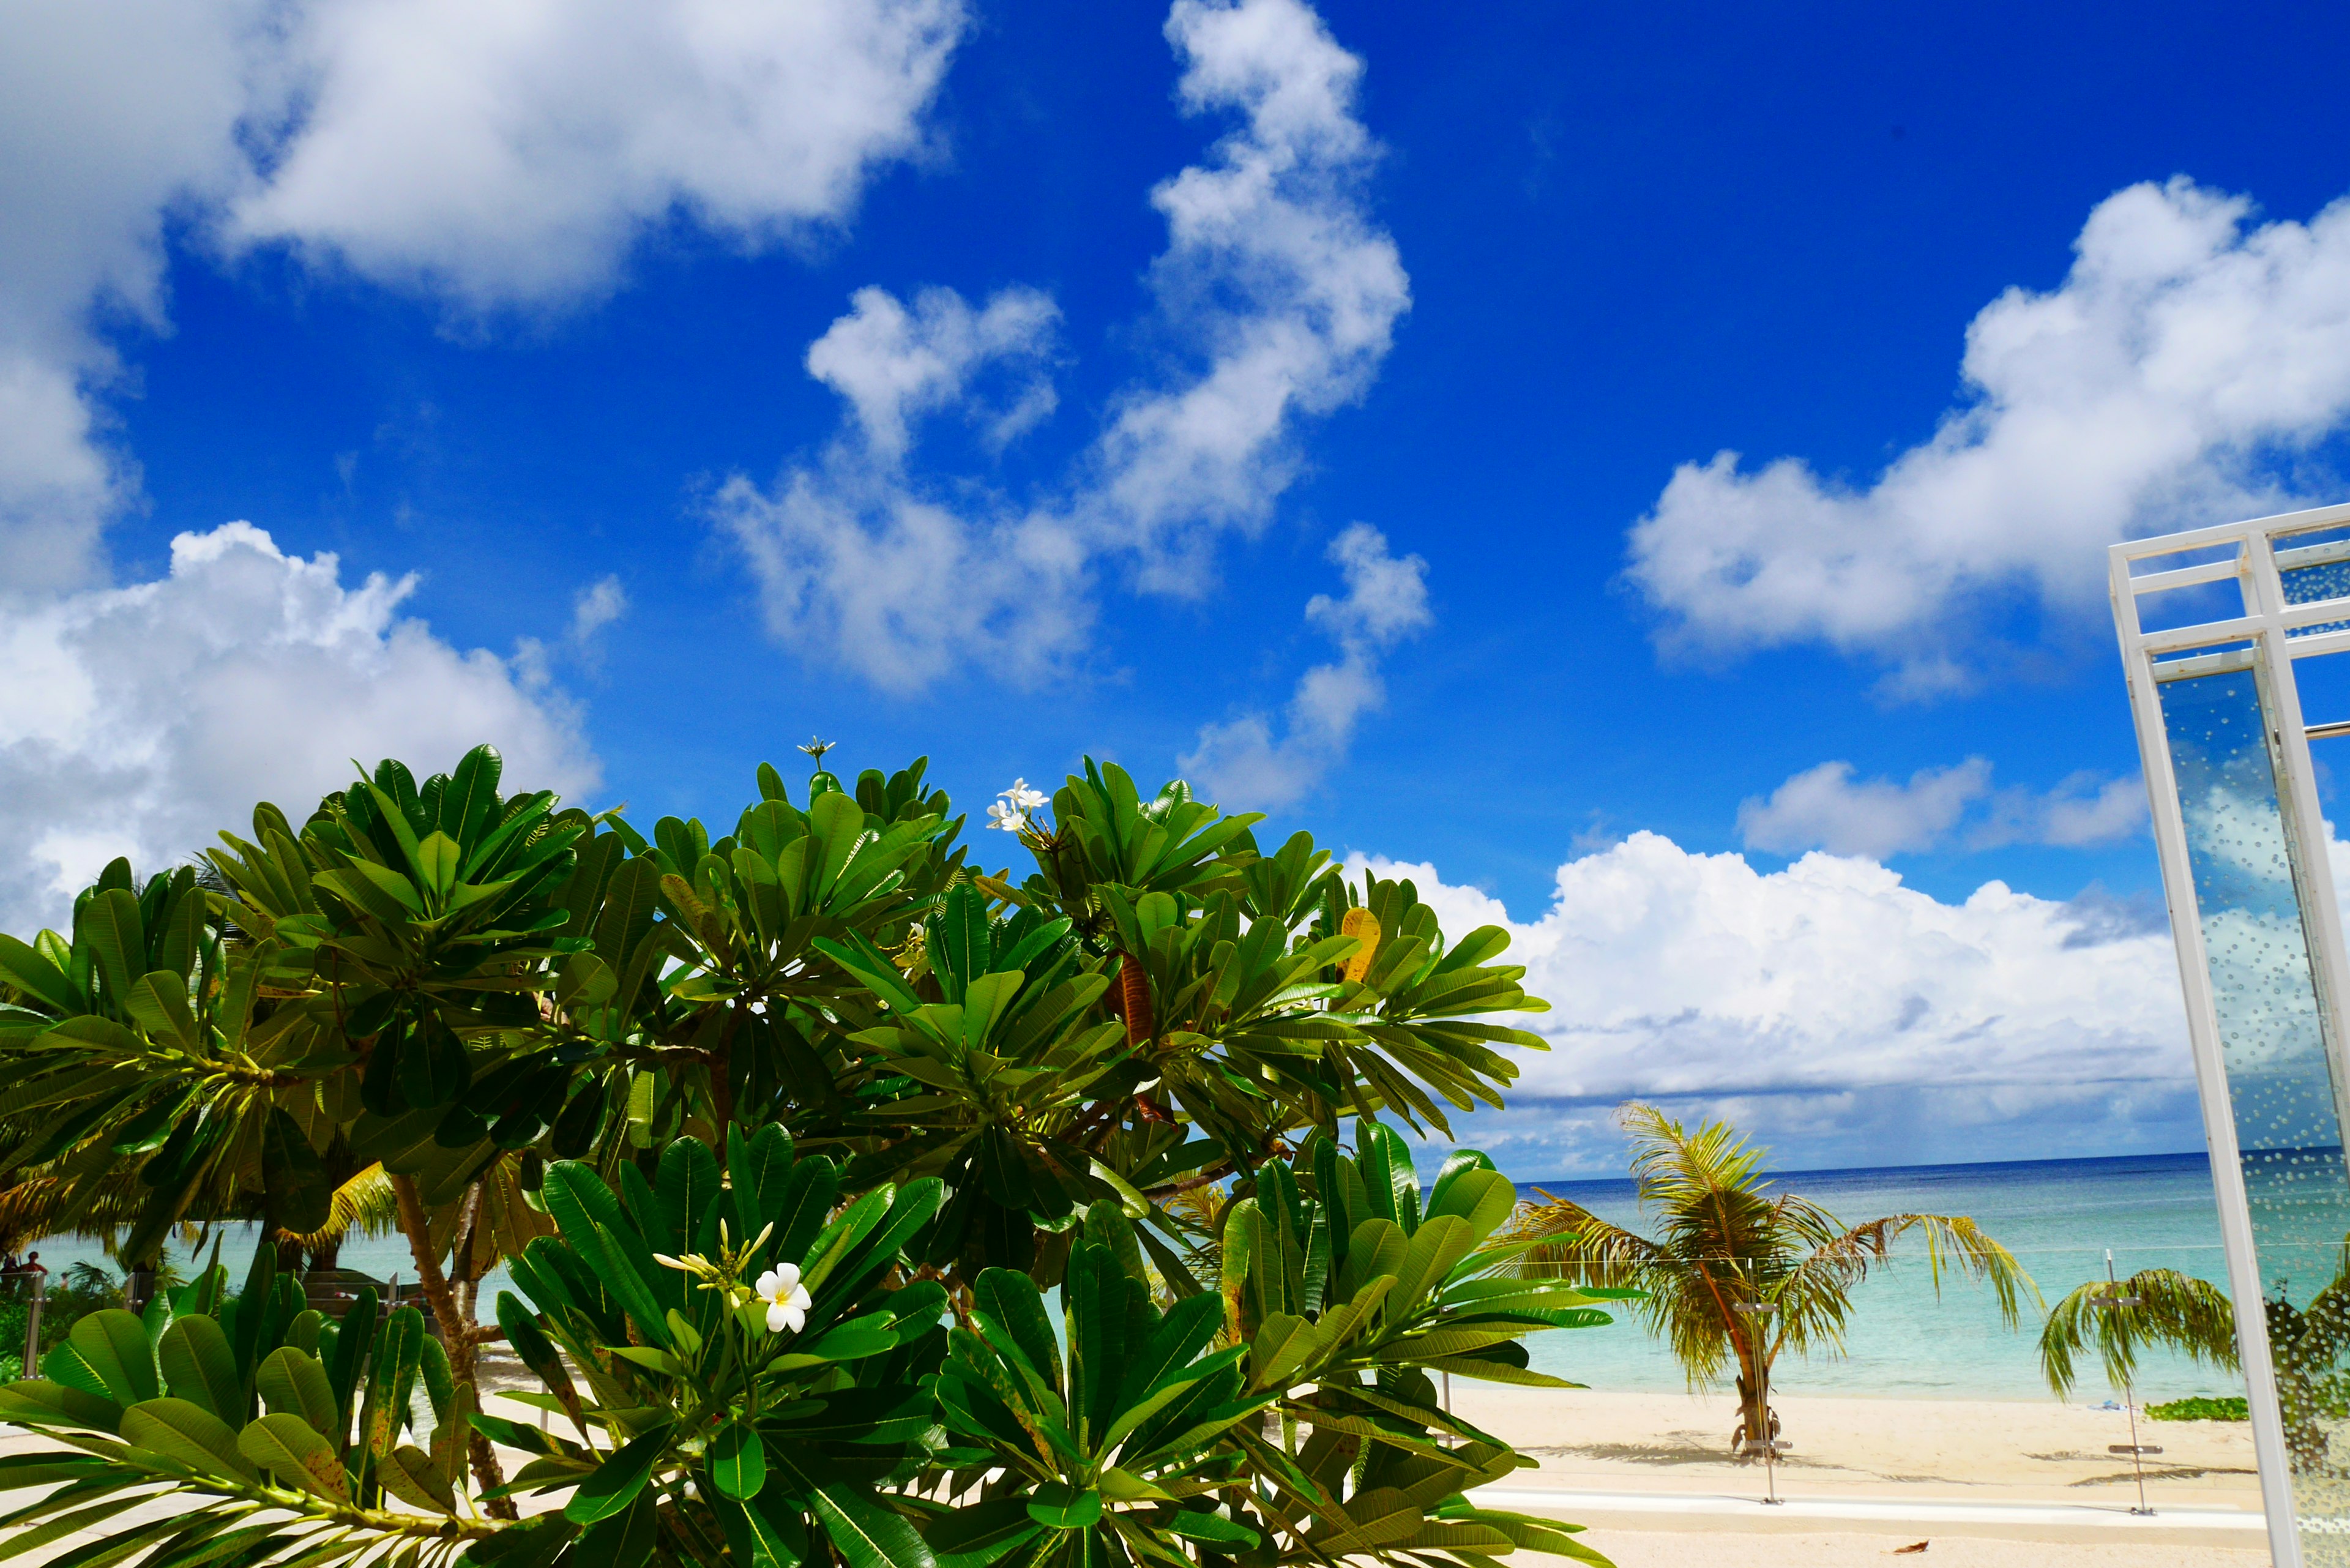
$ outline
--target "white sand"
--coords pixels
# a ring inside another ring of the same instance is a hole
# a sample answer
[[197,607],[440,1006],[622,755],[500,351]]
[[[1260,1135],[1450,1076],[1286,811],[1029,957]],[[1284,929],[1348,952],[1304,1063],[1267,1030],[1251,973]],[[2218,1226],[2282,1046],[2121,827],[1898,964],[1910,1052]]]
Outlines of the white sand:
[[[1587,1524],[1581,1540],[1624,1568],[1831,1568],[1901,1563],[1970,1568],[2248,1568],[2269,1561],[2263,1534],[2250,1527],[2261,1507],[2248,1428],[2241,1423],[2139,1421],[2139,1441],[2165,1449],[2147,1465],[2147,1493],[2156,1517],[2135,1521],[2126,1512],[2137,1497],[2128,1459],[2107,1450],[2130,1439],[2126,1413],[2054,1403],[1781,1397],[1774,1401],[1789,1444],[1775,1478],[1785,1511],[1754,1506],[1767,1486],[1762,1466],[1728,1458],[1736,1405],[1728,1397],[1522,1390],[1454,1381],[1454,1409],[1541,1462],[1504,1483],[1513,1493],[1558,1493],[1557,1505],[1538,1511]],[[1874,1517],[1856,1524],[1802,1517],[1806,1505],[1865,1504]],[[1494,1500],[1501,1506],[1534,1508],[1532,1501]],[[1896,1552],[1923,1541],[1924,1552]]]
[[[2136,1499],[2130,1460],[2107,1450],[2130,1439],[2125,1413],[2056,1403],[1778,1397],[1774,1400],[1790,1449],[1778,1464],[1778,1489],[1787,1496],[2106,1504]],[[1727,1441],[1738,1417],[1731,1397],[1520,1389],[1454,1380],[1455,1410],[1542,1463],[1511,1480],[1513,1487],[1616,1491],[1761,1492],[1765,1480],[1761,1464],[1730,1459]],[[2151,1422],[2140,1417],[2139,1440],[2165,1450],[2147,1463],[2147,1498],[2157,1507],[2260,1508],[2249,1427],[2237,1422]]]

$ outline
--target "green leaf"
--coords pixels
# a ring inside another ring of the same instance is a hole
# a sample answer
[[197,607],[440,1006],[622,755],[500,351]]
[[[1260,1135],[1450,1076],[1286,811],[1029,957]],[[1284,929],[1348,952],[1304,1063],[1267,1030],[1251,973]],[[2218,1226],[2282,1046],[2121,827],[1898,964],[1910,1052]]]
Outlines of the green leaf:
[[795,1568],[806,1556],[809,1544],[800,1509],[778,1490],[740,1504],[722,1496],[713,1501],[739,1561],[746,1557],[752,1568]]
[[145,935],[138,897],[122,888],[110,888],[96,895],[78,914],[77,939],[86,938],[94,959],[99,979],[116,1007],[125,1007],[134,978],[147,971]]
[[121,1436],[130,1443],[204,1473],[251,1480],[259,1479],[259,1470],[240,1449],[237,1433],[215,1414],[188,1400],[176,1397],[161,1397],[132,1406],[122,1414]]
[[14,937],[0,933],[0,977],[63,1016],[85,1012],[88,1004],[68,976],[35,949]]
[[186,980],[172,971],[157,971],[140,976],[122,1001],[126,1011],[149,1033],[192,1050],[201,1043],[198,1026],[189,1004]]
[[436,831],[419,841],[416,857],[419,878],[433,907],[444,907],[456,884],[463,854],[458,844],[445,834]]
[[723,1495],[740,1501],[755,1497],[764,1488],[767,1474],[764,1440],[747,1421],[738,1420],[722,1429],[711,1449],[711,1467],[715,1486]]
[[937,1568],[927,1544],[907,1519],[880,1506],[868,1491],[837,1484],[813,1490],[815,1511],[832,1543],[851,1568]]
[[162,1334],[157,1347],[161,1371],[172,1396],[204,1408],[219,1418],[241,1425],[247,1413],[243,1381],[238,1373],[234,1353],[221,1325],[210,1315],[193,1314],[174,1318]]
[[398,1445],[374,1470],[382,1487],[402,1500],[432,1511],[452,1515],[455,1511],[455,1495],[452,1484],[432,1456],[412,1444]]
[[256,1376],[257,1389],[272,1413],[282,1412],[300,1417],[309,1426],[324,1434],[337,1434],[338,1426],[336,1397],[326,1371],[315,1357],[290,1345],[282,1345],[265,1357]]
[[840,942],[818,937],[811,946],[846,969],[898,1013],[912,1014],[923,1005],[889,958],[860,934],[853,930],[844,932]]
[[595,1564],[597,1568],[638,1568],[650,1562],[659,1537],[657,1496],[644,1493],[625,1509],[595,1523],[583,1533],[573,1557],[583,1564]]
[[283,1229],[305,1234],[325,1228],[331,1217],[335,1186],[298,1122],[283,1108],[272,1106],[267,1119],[262,1152],[262,1175],[265,1184],[274,1224]]
[[1104,1508],[1100,1492],[1091,1488],[1080,1490],[1066,1482],[1055,1481],[1037,1487],[1026,1501],[1026,1512],[1037,1522],[1050,1528],[1063,1530],[1086,1530],[1098,1523]]
[[68,1344],[118,1404],[126,1407],[157,1397],[161,1391],[153,1346],[140,1318],[125,1310],[109,1308],[88,1314],[77,1320],[68,1332]]
[[664,1424],[641,1434],[608,1457],[580,1486],[563,1511],[566,1518],[586,1525],[617,1514],[635,1501],[667,1452],[671,1437],[672,1426]]
[[1178,1511],[1166,1526],[1172,1533],[1191,1539],[1254,1550],[1261,1542],[1261,1537],[1255,1530],[1221,1515],[1185,1510]]
[[341,1462],[328,1440],[296,1416],[273,1412],[246,1426],[237,1436],[237,1448],[248,1459],[276,1473],[283,1482],[339,1503],[350,1501],[348,1478]]
[[1029,1514],[1024,1497],[1008,1496],[961,1508],[932,1521],[925,1537],[940,1568],[983,1568],[1035,1540],[1042,1529]]
[[[119,1406],[100,1394],[54,1380],[50,1377],[0,1384],[0,1417],[12,1417],[26,1425],[66,1424],[110,1432],[118,1430],[121,1411]],[[46,1372],[49,1362],[68,1350],[60,1345],[43,1359]]]

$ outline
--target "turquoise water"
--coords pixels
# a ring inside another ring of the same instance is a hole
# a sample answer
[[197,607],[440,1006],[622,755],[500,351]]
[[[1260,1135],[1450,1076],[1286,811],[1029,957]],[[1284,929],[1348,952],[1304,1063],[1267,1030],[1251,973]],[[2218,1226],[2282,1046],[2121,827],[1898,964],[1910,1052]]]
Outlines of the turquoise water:
[[[2195,1155],[1789,1173],[1778,1179],[1781,1188],[1811,1198],[1849,1225],[1899,1211],[1970,1215],[2016,1255],[2051,1304],[2081,1282],[2104,1277],[2107,1247],[2121,1275],[2159,1265],[2224,1283],[2225,1271],[2208,1161]],[[2004,1326],[1989,1288],[1946,1275],[1938,1299],[1921,1245],[1914,1237],[1897,1243],[1892,1264],[1856,1290],[1845,1359],[1783,1357],[1774,1373],[1773,1386],[1783,1393],[2048,1400],[2054,1397],[2040,1373],[2036,1347],[2041,1314],[2031,1308],[2014,1331]],[[1534,1367],[1596,1387],[1663,1392],[1687,1386],[1678,1366],[1628,1313],[1607,1329],[1538,1334],[1528,1345]],[[2158,1352],[2141,1357],[2140,1397],[2241,1394],[2241,1380]],[[1527,1197],[1539,1186],[1579,1202],[1610,1222],[1645,1231],[1628,1180],[1521,1184]],[[2072,1398],[2094,1404],[2112,1397],[2091,1361]],[[2296,1300],[2325,1281],[2293,1282]],[[2312,1248],[2312,1267],[2329,1250]]]
[[[2209,1165],[2200,1153],[2106,1159],[1907,1168],[1785,1174],[1780,1185],[1821,1203],[1847,1224],[1904,1210],[1971,1215],[2018,1256],[2051,1303],[2082,1282],[2103,1277],[2105,1250],[2111,1247],[2119,1273],[2160,1265],[2225,1282]],[[1938,1300],[1920,1244],[1898,1242],[1893,1262],[1857,1290],[1846,1358],[1783,1359],[1773,1381],[1783,1393],[1866,1394],[1963,1398],[2049,1399],[2035,1355],[2040,1314],[2031,1309],[2016,1330],[2004,1327],[1988,1289],[1948,1275]],[[1679,1391],[1686,1382],[1662,1347],[1627,1313],[1606,1329],[1538,1334],[1529,1343],[1534,1366],[1598,1388]],[[2158,1399],[2189,1395],[2241,1393],[2240,1380],[2155,1352],[2143,1359],[2140,1396]],[[1613,1222],[1643,1229],[1628,1180],[1521,1184],[1530,1197],[1537,1185],[1581,1202]],[[414,1279],[414,1266],[400,1238],[357,1240],[344,1249],[342,1262],[381,1278]],[[2300,1301],[2324,1281],[2342,1227],[2317,1216],[2308,1246],[2293,1250],[2311,1278],[2294,1279],[2292,1294]],[[57,1238],[40,1245],[54,1275],[77,1258],[99,1258],[96,1244]],[[250,1255],[249,1228],[236,1227],[223,1254],[240,1273]],[[2073,1398],[2095,1404],[2111,1396],[2091,1365]],[[483,1292],[485,1318],[504,1277],[500,1270]]]

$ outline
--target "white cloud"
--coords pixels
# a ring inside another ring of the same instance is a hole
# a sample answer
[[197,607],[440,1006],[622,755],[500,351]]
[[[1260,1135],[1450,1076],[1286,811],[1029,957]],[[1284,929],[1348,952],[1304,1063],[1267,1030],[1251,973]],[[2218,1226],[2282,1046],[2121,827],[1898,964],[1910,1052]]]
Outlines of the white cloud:
[[976,312],[951,288],[922,289],[910,311],[887,290],[868,286],[855,293],[852,312],[837,319],[806,352],[806,369],[850,403],[869,453],[879,462],[897,462],[909,450],[911,419],[961,404],[978,371],[1005,363],[1021,372],[1008,407],[992,412],[988,421],[992,443],[1001,445],[1051,413],[1056,399],[1039,361],[1050,348],[1060,312],[1049,297],[1030,288],[1002,289]]
[[173,539],[169,576],[148,583],[59,596],[0,625],[0,928],[20,932],[63,919],[72,893],[114,855],[129,855],[142,876],[212,844],[219,828],[247,832],[255,801],[274,799],[298,820],[319,795],[349,781],[352,762],[398,756],[421,773],[446,769],[471,745],[488,740],[505,754],[508,787],[552,787],[573,796],[595,784],[598,774],[572,711],[554,694],[526,690],[515,664],[482,649],[459,650],[397,611],[415,582],[376,576],[345,587],[334,556],[286,556],[260,529],[239,522]]
[[276,242],[380,281],[442,292],[469,308],[564,302],[610,288],[635,242],[652,226],[682,220],[751,249],[846,219],[874,169],[922,150],[923,119],[967,22],[962,0],[666,0],[485,6],[442,0],[95,0],[63,5],[0,4],[0,594],[41,593],[103,581],[102,529],[139,495],[137,467],[111,439],[102,398],[122,375],[112,332],[126,325],[167,330],[163,233],[170,219],[230,248]]
[[639,236],[678,216],[753,249],[847,217],[873,170],[921,149],[922,120],[968,20],[960,0],[586,0],[586,4],[485,6],[462,0],[315,0],[296,9],[281,65],[289,113],[257,184],[234,204],[229,232],[242,243],[284,242],[388,284],[421,286],[478,307],[567,300],[608,289]]
[[2333,203],[2310,221],[2249,224],[2251,202],[2179,180],[2123,189],[2091,212],[2064,283],[2049,293],[2011,288],[1970,323],[1961,370],[1971,399],[1866,487],[1823,476],[1794,457],[1749,471],[1731,452],[1680,468],[1631,535],[1629,576],[1665,615],[1665,643],[1722,652],[1813,641],[1895,663],[1894,691],[1921,695],[1967,679],[1954,650],[1970,620],[2020,588],[2066,614],[2087,616],[2102,602],[2104,544],[2170,527],[2221,522],[2289,504],[2277,468],[2350,421],[2350,201]]
[[1559,867],[1551,907],[1534,921],[1516,921],[1489,895],[1444,883],[1433,867],[1356,858],[1385,876],[1409,876],[1451,936],[1491,923],[1512,932],[1511,961],[1527,965],[1526,987],[1555,1009],[1524,1020],[1553,1049],[1514,1054],[1523,1071],[1503,1116],[1482,1113],[1458,1131],[1465,1142],[1520,1149],[1513,1167],[1532,1177],[1619,1147],[1603,1127],[1606,1108],[1628,1096],[1673,1096],[1716,1108],[1740,1107],[1752,1124],[1826,1147],[1866,1148],[1867,1136],[1931,1113],[1930,1143],[1897,1141],[1909,1158],[1990,1158],[2015,1146],[1981,1129],[2061,1106],[2085,1123],[2043,1146],[2084,1153],[2131,1147],[2129,1127],[2155,1117],[2158,1148],[2192,1147],[2192,1091],[2174,951],[2160,916],[2119,919],[2110,898],[2078,907],[2030,897],[1994,880],[1960,904],[1939,903],[1870,861],[1814,854],[1768,875],[1734,855],[1698,855],[1648,832]]
[[1205,371],[1178,387],[1133,392],[1098,444],[1097,478],[1078,509],[1122,546],[1142,553],[1146,585],[1191,592],[1202,587],[1216,530],[1259,525],[1295,473],[1296,457],[1287,440],[1296,415],[1327,413],[1361,395],[1390,347],[1394,324],[1409,305],[1409,285],[1394,240],[1370,219],[1361,187],[1378,150],[1353,109],[1362,62],[1337,45],[1315,13],[1295,0],[1245,0],[1231,5],[1177,0],[1165,30],[1186,63],[1178,95],[1189,113],[1241,112],[1246,124],[1218,142],[1214,162],[1189,167],[1152,193],[1170,227],[1170,246],[1153,265],[1152,280],[1163,314],[1207,355]]
[[2147,789],[2139,777],[2125,776],[2099,782],[2093,774],[2073,774],[2043,796],[2026,791],[2002,791],[1994,802],[1994,818],[1978,836],[1978,842],[1985,845],[2020,840],[2061,846],[2090,846],[2115,843],[2142,831],[2148,817]]
[[1196,750],[1180,759],[1180,767],[1209,794],[1234,807],[1278,807],[1306,794],[1346,754],[1359,719],[1384,700],[1378,661],[1386,648],[1430,624],[1425,582],[1426,562],[1417,555],[1397,558],[1378,529],[1357,522],[1334,540],[1327,553],[1347,577],[1347,592],[1342,599],[1317,594],[1308,604],[1305,616],[1331,635],[1342,657],[1305,671],[1288,707],[1285,732],[1276,740],[1268,716],[1256,712],[1201,728]]
[[[444,294],[467,308],[566,303],[612,287],[639,237],[662,223],[687,223],[750,249],[845,220],[874,170],[923,151],[923,118],[967,20],[960,0],[699,0],[483,7],[440,0],[106,0],[47,6],[0,0],[0,645],[9,676],[0,702],[0,922],[55,914],[61,890],[126,850],[148,866],[201,846],[265,792],[297,805],[343,779],[349,757],[395,753],[439,767],[483,737],[504,744],[515,779],[578,787],[595,777],[573,715],[546,683],[546,649],[525,639],[512,659],[452,649],[396,612],[410,582],[340,587],[334,557],[292,558],[244,524],[179,537],[168,578],[108,589],[100,544],[105,524],[140,498],[136,464],[112,440],[103,398],[121,375],[112,333],[167,329],[166,223],[231,249],[281,241],[313,261]],[[617,579],[585,592],[563,647],[583,662],[627,603]]]
[[741,547],[757,581],[766,624],[777,639],[823,661],[847,666],[886,691],[916,692],[962,666],[984,664],[993,678],[1020,685],[1035,681],[1082,642],[1091,618],[1087,551],[1055,518],[1000,509],[982,521],[912,491],[893,465],[876,465],[858,449],[837,442],[815,467],[794,467],[771,494],[737,474],[713,497],[712,516]]
[[[834,439],[814,464],[793,466],[772,493],[734,474],[713,497],[712,518],[741,546],[757,581],[767,627],[781,640],[825,661],[846,664],[885,691],[917,691],[964,663],[984,663],[1017,683],[1035,680],[1081,642],[1088,624],[1086,552],[1064,521],[1045,514],[1022,514],[971,487],[956,499],[962,508],[927,497],[905,475],[914,420],[959,405],[982,419],[998,442],[1050,411],[1051,384],[1042,369],[1059,315],[1047,296],[1021,287],[1000,291],[977,311],[949,288],[923,290],[911,311],[884,289],[867,287],[807,351],[806,369],[850,404],[857,426]],[[1006,380],[1011,396],[993,401],[972,395],[975,382]]]
[[1954,827],[1969,805],[1987,794],[1991,766],[1981,758],[1970,758],[1950,768],[1919,770],[1906,784],[1881,778],[1854,783],[1851,763],[1834,760],[1791,776],[1766,799],[1750,797],[1740,805],[1736,820],[1747,846],[1787,855],[1818,847],[1833,855],[1879,857],[1932,847]]
[[608,575],[580,591],[576,599],[569,639],[575,646],[585,647],[592,643],[605,629],[625,617],[629,607],[629,599],[617,576]]
[[[1024,367],[1041,352],[1051,319],[1041,296],[1013,290],[976,312],[949,290],[924,291],[911,311],[883,291],[866,289],[810,352],[808,366],[853,408],[863,440],[833,441],[815,462],[791,465],[770,492],[738,476],[721,489],[712,515],[743,547],[774,633],[791,646],[828,655],[889,690],[917,690],[963,666],[1024,680],[1054,668],[1082,644],[1095,616],[1089,594],[1104,560],[1129,566],[1144,590],[1191,593],[1205,588],[1214,542],[1227,530],[1260,527],[1296,472],[1295,426],[1361,394],[1385,355],[1409,293],[1393,240],[1369,219],[1362,186],[1377,151],[1352,108],[1361,67],[1300,0],[1177,1],[1166,29],[1184,65],[1178,95],[1189,113],[1236,113],[1243,122],[1152,196],[1169,222],[1170,243],[1150,271],[1160,327],[1176,357],[1197,362],[1130,385],[1059,495],[1023,505],[969,478],[931,485],[906,472],[910,416],[969,400],[969,374],[998,360]],[[1330,703],[1360,702],[1364,684],[1340,665],[1320,680]],[[1033,396],[1011,402],[1015,429],[1038,404]],[[983,419],[1003,417],[983,398]]]
[[1977,756],[1948,767],[1918,770],[1905,784],[1883,777],[1856,781],[1851,763],[1829,761],[1790,776],[1767,797],[1750,797],[1741,804],[1736,819],[1746,847],[1792,855],[1813,849],[1877,859],[1947,846],[1956,840],[1975,850],[2020,842],[2078,847],[2112,843],[2140,831],[2147,815],[2144,786],[2135,776],[2104,780],[2078,772],[2045,794],[2021,787],[1993,789],[1991,763]]
[[136,489],[136,470],[111,441],[94,395],[116,379],[119,361],[100,328],[127,321],[158,329],[164,322],[162,226],[168,210],[224,193],[243,166],[231,135],[245,104],[260,0],[88,0],[71,5],[1,5],[0,168],[0,597],[80,586],[101,576],[97,546],[104,523]]

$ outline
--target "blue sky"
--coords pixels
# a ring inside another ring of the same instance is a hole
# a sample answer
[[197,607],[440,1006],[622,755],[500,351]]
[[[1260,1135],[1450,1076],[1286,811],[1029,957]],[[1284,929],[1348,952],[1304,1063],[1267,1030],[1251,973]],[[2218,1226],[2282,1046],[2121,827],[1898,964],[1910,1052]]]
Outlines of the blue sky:
[[13,6],[0,131],[0,586],[16,610],[0,710],[0,909],[26,927],[108,854],[184,855],[253,798],[331,785],[353,752],[442,765],[476,737],[590,802],[731,821],[756,764],[819,732],[855,767],[924,753],[963,805],[1101,754],[1153,781],[1178,772],[1348,854],[1410,866],[1455,919],[1509,917],[1557,1008],[1520,1103],[1460,1128],[1536,1177],[1611,1162],[1606,1107],[1636,1092],[1743,1118],[1799,1165],[2189,1148],[2199,1137],[2100,572],[2109,539],[2338,497],[2350,286],[2340,18],[2318,10],[1799,6],[1766,12],[1297,5],[998,7],[931,0],[554,7],[554,22],[479,29],[438,0],[317,0],[244,7],[107,0],[71,20]]

